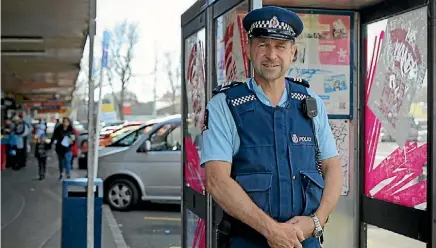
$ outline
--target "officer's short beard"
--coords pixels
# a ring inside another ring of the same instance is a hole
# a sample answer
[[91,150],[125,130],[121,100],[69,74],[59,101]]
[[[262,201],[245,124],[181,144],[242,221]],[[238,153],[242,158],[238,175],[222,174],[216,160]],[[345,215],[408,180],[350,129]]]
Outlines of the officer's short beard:
[[282,77],[288,72],[282,67],[281,68],[280,72],[275,74],[271,74],[265,73],[262,69],[258,68],[252,62],[252,66],[254,69],[255,73],[266,80],[271,82],[281,78]]

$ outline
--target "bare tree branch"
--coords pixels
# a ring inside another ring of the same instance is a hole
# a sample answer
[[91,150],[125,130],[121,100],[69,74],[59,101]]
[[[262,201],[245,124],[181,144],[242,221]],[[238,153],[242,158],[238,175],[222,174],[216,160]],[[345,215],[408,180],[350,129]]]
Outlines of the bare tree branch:
[[180,85],[180,74],[181,76],[180,67],[180,63],[174,63],[174,59],[171,53],[167,52],[164,55],[165,61],[164,65],[164,69],[167,75],[171,90],[171,102],[173,109],[173,114],[178,113],[177,101],[177,97],[181,86]]
[[123,109],[125,98],[125,93],[132,78],[132,73],[131,64],[134,58],[134,50],[139,40],[138,29],[138,25],[135,23],[131,23],[124,21],[116,25],[117,26],[112,30],[111,41],[109,47],[109,59],[110,67],[107,73],[108,80],[112,90],[112,94],[119,118],[123,121],[124,117]]

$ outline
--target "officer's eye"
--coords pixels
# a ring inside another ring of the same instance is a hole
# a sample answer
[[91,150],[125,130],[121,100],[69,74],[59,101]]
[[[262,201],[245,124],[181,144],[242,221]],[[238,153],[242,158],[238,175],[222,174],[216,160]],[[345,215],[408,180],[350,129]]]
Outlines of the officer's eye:
[[285,45],[278,45],[277,47],[282,50],[286,48]]
[[265,43],[261,43],[260,42],[259,47],[265,47],[267,45]]

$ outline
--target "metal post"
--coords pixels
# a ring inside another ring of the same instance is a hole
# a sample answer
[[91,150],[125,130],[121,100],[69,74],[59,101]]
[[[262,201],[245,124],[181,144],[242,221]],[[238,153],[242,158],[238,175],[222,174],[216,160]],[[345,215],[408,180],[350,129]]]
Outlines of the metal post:
[[96,132],[95,131],[96,137],[95,141],[96,139],[94,158],[94,177],[97,177],[99,150],[99,141],[100,127],[101,127],[100,123],[101,115],[102,95],[102,91],[104,74],[103,64],[100,69],[99,91],[99,98],[96,110],[96,124],[95,128]]
[[435,147],[436,137],[435,133],[436,127],[436,123],[433,118],[436,116],[436,109],[434,97],[436,94],[435,80],[436,60],[436,46],[435,42],[436,34],[436,0],[430,0],[428,7],[428,20],[427,55],[427,66],[428,64],[427,73],[427,80],[428,94],[427,98],[428,104],[427,118],[428,124],[428,145],[427,152],[428,156],[427,171],[428,169],[427,188],[427,208],[429,219],[428,217],[429,233],[429,241],[427,245],[428,248],[436,248],[436,204],[434,196],[436,192],[436,169],[434,155],[436,152],[436,145]]
[[87,171],[88,173],[87,202],[87,248],[94,248],[94,187],[95,147],[95,142],[97,141],[96,132],[95,127],[96,129],[96,116],[94,95],[94,91],[95,87],[93,79],[93,68],[94,46],[94,38],[96,30],[96,25],[95,21],[96,17],[96,0],[90,0],[90,5],[89,36],[89,63],[88,76],[89,84],[88,117],[88,167]]
[[[206,51],[206,90],[213,84],[211,83],[217,80],[213,78],[213,73],[215,53],[214,50],[215,47],[213,43],[214,42],[215,32],[213,16],[213,10],[211,6],[206,9],[206,45],[205,43]],[[214,223],[213,206],[214,201],[212,195],[207,192],[203,192],[206,194],[206,247],[209,248],[216,247],[215,235],[213,235],[214,228],[213,223]],[[208,102],[211,95],[209,91],[206,91],[206,101]]]

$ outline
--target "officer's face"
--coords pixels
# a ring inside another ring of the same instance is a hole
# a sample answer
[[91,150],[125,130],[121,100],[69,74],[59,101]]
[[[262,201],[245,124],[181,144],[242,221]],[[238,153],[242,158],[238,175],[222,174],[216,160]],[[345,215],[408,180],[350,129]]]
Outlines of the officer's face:
[[255,72],[260,76],[269,81],[273,81],[285,76],[290,67],[291,62],[295,54],[296,46],[293,41],[288,41],[271,39],[261,38],[253,38],[249,43],[249,51],[248,55],[253,65]]

